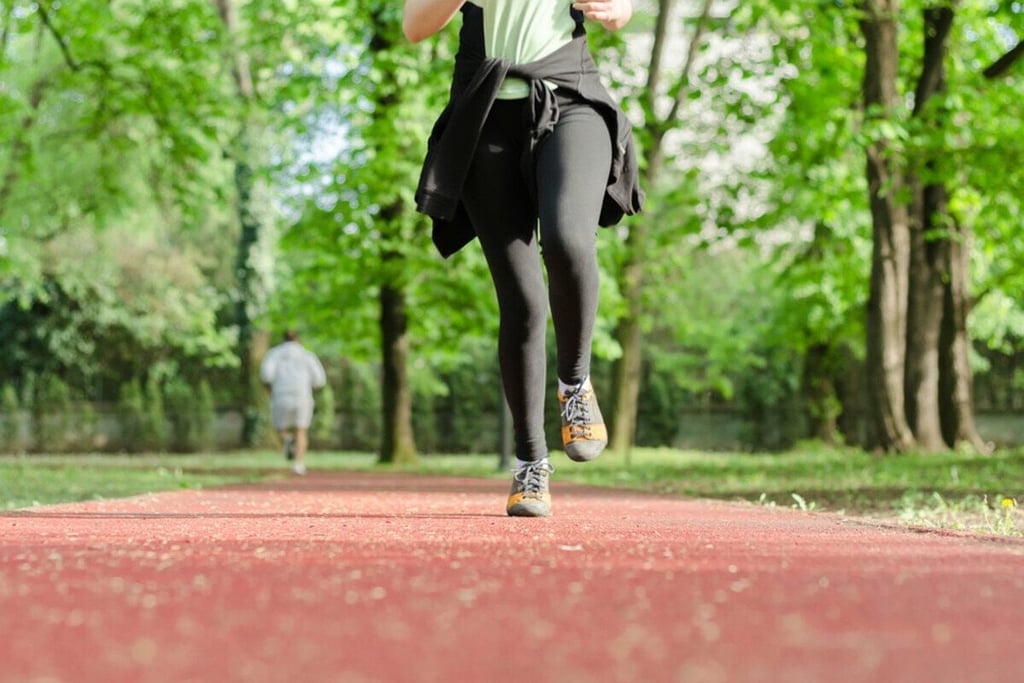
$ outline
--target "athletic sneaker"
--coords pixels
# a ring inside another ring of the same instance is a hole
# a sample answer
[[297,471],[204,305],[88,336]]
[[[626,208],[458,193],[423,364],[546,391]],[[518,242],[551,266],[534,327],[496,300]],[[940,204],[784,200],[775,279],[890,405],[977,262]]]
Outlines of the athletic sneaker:
[[562,439],[566,455],[571,459],[578,462],[593,460],[604,450],[608,442],[607,429],[605,425],[589,378],[578,384],[558,393],[562,427]]
[[294,460],[294,438],[284,438],[284,446],[285,456],[286,460],[290,461]]
[[548,517],[551,513],[551,499],[549,489],[549,476],[554,470],[553,466],[547,461],[538,461],[514,470],[513,482],[507,504],[507,514],[511,516],[534,517]]
[[292,466],[292,472],[297,475],[306,475],[306,468],[304,464],[297,463]]

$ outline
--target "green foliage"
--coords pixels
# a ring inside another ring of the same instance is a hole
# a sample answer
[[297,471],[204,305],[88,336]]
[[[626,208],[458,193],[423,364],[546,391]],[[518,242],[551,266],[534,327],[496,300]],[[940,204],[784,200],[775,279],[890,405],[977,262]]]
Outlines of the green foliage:
[[121,385],[119,393],[118,406],[118,421],[120,428],[120,440],[123,450],[130,452],[138,452],[142,450],[142,446],[145,436],[145,403],[141,384],[137,378],[133,379]]
[[88,401],[77,401],[70,417],[73,421],[74,427],[74,441],[68,448],[77,449],[87,446],[91,451],[97,443],[97,437],[101,436],[99,432],[100,428],[100,417],[93,403]]
[[21,382],[27,373],[61,373],[77,394],[99,399],[110,397],[91,394],[96,386],[117,385],[127,376],[143,372],[156,363],[172,360],[192,373],[233,362],[228,354],[232,340],[231,330],[218,327],[216,309],[209,306],[217,300],[194,264],[183,259],[181,251],[160,250],[146,240],[125,236],[117,253],[103,238],[93,244],[77,243],[77,254],[94,253],[95,259],[74,260],[70,244],[59,262],[68,266],[64,275],[55,277],[26,308],[13,301],[0,309],[0,329],[8,333],[0,337],[1,367],[10,378]]
[[217,20],[210,2],[185,0],[162,5],[41,4],[14,2],[5,13],[4,50],[0,58],[0,80],[5,84],[0,136],[13,142],[0,148],[0,325],[6,376],[23,385],[28,373],[64,375],[73,394],[95,399],[112,398],[94,393],[97,387],[116,387],[127,377],[163,357],[175,356],[198,369],[230,363],[231,330],[220,327],[217,305],[227,298],[218,292],[216,240],[207,237],[223,232],[218,215],[228,168],[218,153],[224,124],[234,116],[223,90],[226,74],[220,65]]
[[[753,5],[747,11],[776,36],[770,55],[777,65],[779,105],[769,119],[768,154],[754,176],[765,193],[765,210],[748,225],[775,234],[778,276],[773,289],[785,293],[775,311],[777,341],[800,349],[825,346],[829,356],[840,363],[847,348],[859,355],[863,337],[863,312],[867,297],[871,236],[864,177],[864,148],[875,140],[884,140],[895,163],[924,182],[942,182],[951,191],[950,216],[974,235],[971,265],[975,291],[984,294],[970,317],[970,332],[991,348],[998,348],[1004,339],[1019,347],[1017,304],[1021,299],[1019,273],[1019,240],[1006,239],[1011,232],[1019,232],[1021,209],[1018,192],[1012,196],[1004,182],[1019,185],[1020,121],[1010,110],[1019,92],[1019,71],[999,81],[984,80],[980,71],[1017,41],[1008,27],[1019,22],[1019,12],[977,3],[958,4],[948,45],[946,89],[918,108],[913,96],[922,65],[924,30],[920,3],[900,13],[898,89],[904,97],[889,114],[859,108],[864,67],[856,12],[812,3],[793,5]],[[828,410],[827,406],[811,406],[811,412]]]
[[69,389],[66,383],[56,374],[46,374],[38,377],[32,385],[31,407],[35,449],[42,452],[59,452],[64,448],[69,432],[68,415],[71,402]]
[[[199,452],[213,448],[213,423],[215,416],[215,408],[209,383],[202,379],[197,388],[178,376],[172,376],[164,382],[163,389],[165,420],[170,429],[165,439],[168,449],[172,452]],[[155,419],[155,414],[149,418]]]
[[173,452],[189,452],[195,448],[194,435],[196,428],[194,421],[193,407],[196,399],[195,391],[187,382],[177,375],[168,379],[164,385],[164,403],[167,421],[170,427],[168,442],[168,449]]
[[20,444],[20,418],[21,408],[17,392],[13,385],[5,382],[0,389],[0,422],[1,426],[0,435],[6,452],[17,452]]
[[[340,354],[361,361],[379,356],[378,291],[383,282],[399,286],[405,294],[408,309],[418,313],[409,317],[409,336],[413,353],[431,361],[424,367],[451,363],[462,337],[492,334],[495,328],[493,296],[480,296],[489,277],[478,249],[470,247],[447,263],[438,258],[429,239],[429,221],[414,212],[412,198],[430,127],[445,102],[453,57],[452,31],[418,45],[410,45],[398,34],[399,12],[389,3],[367,3],[349,18],[360,30],[343,56],[341,76],[324,84],[333,96],[321,100],[311,112],[310,138],[297,141],[310,147],[310,159],[296,180],[310,190],[296,200],[297,219],[282,241],[290,268],[272,308],[272,320],[299,320],[320,339],[330,340]],[[321,126],[342,120],[343,139],[324,138]],[[329,144],[336,152],[323,157],[318,148]]]
[[[450,365],[438,374],[438,378],[445,389],[443,393],[419,394],[414,403],[417,419],[417,431],[419,442],[426,452],[498,452],[501,445],[500,416],[504,406],[504,400],[494,341],[468,340],[459,347],[464,354],[462,363]],[[558,424],[552,419],[549,424]]]
[[5,172],[0,190],[0,218],[7,227],[7,243],[15,257],[4,270],[30,288],[46,267],[39,249],[55,236],[82,225],[103,226],[145,201],[170,202],[187,211],[215,198],[224,177],[213,153],[222,135],[221,125],[232,115],[222,94],[216,31],[212,31],[213,7],[203,0],[189,0],[167,4],[145,4],[130,9],[124,4],[73,3],[47,4],[15,2],[8,14],[0,78],[6,83],[5,116],[0,117],[0,136],[12,142],[0,156]]
[[314,417],[310,432],[311,443],[318,444],[322,447],[330,447],[334,442],[336,418],[336,410],[334,390],[329,383],[316,393]]
[[347,360],[338,369],[337,380],[333,381],[337,419],[335,430],[336,441],[351,449],[371,451],[378,448],[381,418],[381,399],[379,377],[379,365],[375,363]]
[[[335,398],[339,423],[334,439],[372,450],[379,436],[379,294],[381,285],[399,286],[406,298],[416,433],[431,450],[493,448],[473,439],[482,419],[496,441],[500,403],[494,349],[498,315],[486,265],[476,244],[445,262],[433,252],[429,222],[414,212],[412,197],[430,126],[446,99],[457,25],[415,46],[399,35],[400,2],[235,2],[240,24],[230,36],[209,0],[37,3],[15,0],[5,4],[0,70],[0,237],[0,376],[37,416],[48,392],[64,395],[68,417],[41,436],[48,450],[94,440],[98,423],[91,401],[114,401],[131,377],[162,381],[170,434],[160,439],[153,398],[127,396],[126,448],[208,449],[216,406],[235,406],[239,397],[236,314],[242,305],[267,325],[287,321],[304,329],[322,357],[344,370]],[[859,108],[864,66],[857,10],[840,4],[767,2],[716,8],[691,73],[680,76],[697,12],[676,2],[659,93],[646,92],[655,3],[637,3],[637,16],[623,33],[588,27],[601,70],[633,119],[644,150],[664,131],[664,164],[642,220],[652,236],[642,253],[630,252],[630,223],[600,233],[602,297],[594,344],[596,373],[621,353],[613,330],[626,309],[616,279],[629,257],[643,265],[644,376],[639,421],[641,443],[668,443],[679,434],[687,411],[737,410],[757,440],[787,444],[794,436],[769,429],[773,423],[798,429],[802,414],[835,414],[835,402],[802,406],[801,370],[807,349],[823,349],[835,377],[855,370],[861,352],[871,240],[862,146],[883,137],[920,177],[949,183],[952,216],[973,231],[971,333],[978,342],[976,370],[1005,407],[1019,405],[1019,362],[1024,334],[1024,241],[1021,236],[1024,136],[1019,110],[1021,63],[996,80],[980,72],[1014,44],[1024,28],[1019,8],[1007,3],[959,3],[949,46],[948,91],[911,118],[922,40],[920,2],[901,11],[901,91],[908,94],[891,119],[873,118]],[[265,280],[246,294],[237,285],[236,159],[248,160],[254,188],[250,209],[265,228],[244,265]],[[233,54],[246,55],[254,78],[251,97],[241,97],[231,71]],[[676,85],[684,95],[679,121],[648,126],[668,111]],[[182,410],[187,390],[195,390],[194,413]]]
[[165,419],[163,399],[159,382],[151,377],[144,383],[135,378],[121,385],[118,404],[118,414],[121,431],[120,443],[123,450],[130,452],[159,451],[163,447],[165,435]]
[[194,440],[196,449],[201,452],[210,450],[214,447],[215,437],[213,426],[216,415],[213,395],[208,381],[204,379],[199,382],[193,404],[192,419],[194,427]]
[[162,450],[164,444],[166,431],[165,426],[165,413],[163,395],[159,380],[154,374],[150,374],[147,378],[144,389],[145,411],[143,427],[145,440],[149,448],[155,450]]

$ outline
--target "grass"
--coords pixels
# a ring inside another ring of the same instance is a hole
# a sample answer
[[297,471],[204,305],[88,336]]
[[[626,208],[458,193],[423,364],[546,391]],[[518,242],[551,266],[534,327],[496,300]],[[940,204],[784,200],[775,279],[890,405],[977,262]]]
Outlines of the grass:
[[[938,454],[874,455],[854,450],[827,448],[810,444],[790,452],[778,454],[711,453],[668,449],[636,449],[627,456],[608,452],[598,460],[581,467],[558,453],[553,456],[559,480],[677,495],[844,513],[911,525],[1024,537],[1024,516],[1018,504],[1024,501],[1024,449],[1006,450],[987,457],[957,452]],[[276,451],[190,455],[142,455],[0,456],[0,511],[55,503],[110,498],[181,488],[203,488],[287,476],[283,460]],[[415,466],[379,466],[372,454],[314,452],[306,460],[312,469],[323,471],[391,470],[460,476],[506,478],[508,472],[498,471],[496,455],[426,456]]]

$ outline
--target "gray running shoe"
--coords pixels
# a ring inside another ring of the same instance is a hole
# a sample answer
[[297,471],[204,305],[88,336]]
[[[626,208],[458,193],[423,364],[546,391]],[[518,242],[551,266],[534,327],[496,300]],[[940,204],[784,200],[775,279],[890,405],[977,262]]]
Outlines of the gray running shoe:
[[551,498],[549,490],[549,475],[554,472],[553,466],[546,461],[538,461],[513,471],[513,481],[506,508],[508,516],[537,517],[548,517],[551,513]]
[[558,391],[562,428],[562,439],[566,455],[574,461],[583,462],[595,459],[604,450],[608,442],[607,430],[589,379],[570,388],[564,393]]

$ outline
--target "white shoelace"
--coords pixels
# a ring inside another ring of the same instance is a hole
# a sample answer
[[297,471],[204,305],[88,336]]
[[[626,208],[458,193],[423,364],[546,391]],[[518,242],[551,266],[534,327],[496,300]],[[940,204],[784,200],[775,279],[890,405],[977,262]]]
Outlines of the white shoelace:
[[566,423],[571,428],[573,435],[589,435],[591,427],[590,401],[592,390],[585,390],[585,383],[581,383],[563,394],[565,400],[561,410],[561,414]]
[[528,465],[518,469],[513,470],[514,478],[522,484],[524,493],[536,493],[544,489],[544,486],[547,476],[554,472],[554,468],[548,461],[539,461]]

